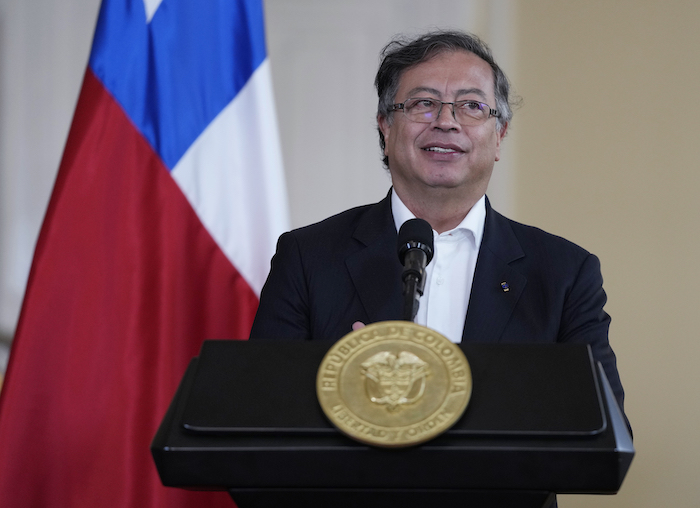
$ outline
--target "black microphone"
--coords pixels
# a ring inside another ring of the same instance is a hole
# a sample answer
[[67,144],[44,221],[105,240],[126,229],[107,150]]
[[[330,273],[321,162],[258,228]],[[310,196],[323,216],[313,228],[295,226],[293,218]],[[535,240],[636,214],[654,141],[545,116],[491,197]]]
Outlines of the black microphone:
[[433,258],[433,232],[429,223],[422,219],[410,219],[401,226],[398,235],[398,253],[399,259],[404,268],[402,275],[403,285],[404,308],[403,319],[409,321],[414,321],[419,305],[419,298],[423,295],[425,282],[425,268]]

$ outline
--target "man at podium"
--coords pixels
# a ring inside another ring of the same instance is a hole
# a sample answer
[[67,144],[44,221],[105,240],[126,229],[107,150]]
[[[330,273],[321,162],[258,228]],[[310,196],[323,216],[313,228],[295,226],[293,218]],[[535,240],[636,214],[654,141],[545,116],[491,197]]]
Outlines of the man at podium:
[[410,40],[398,38],[385,47],[375,82],[379,99],[377,117],[380,144],[393,186],[381,202],[348,210],[315,224],[286,233],[280,237],[250,338],[337,340],[362,324],[402,318],[402,267],[397,254],[397,231],[406,220],[418,217],[429,222],[434,234],[434,257],[426,268],[425,288],[415,321],[436,330],[454,342],[492,342],[589,343],[595,360],[601,361],[621,409],[623,402],[623,391],[608,338],[610,318],[603,308],[606,300],[598,258],[570,241],[506,218],[492,209],[485,192],[512,116],[508,79],[494,60],[488,47],[472,34],[438,30]]

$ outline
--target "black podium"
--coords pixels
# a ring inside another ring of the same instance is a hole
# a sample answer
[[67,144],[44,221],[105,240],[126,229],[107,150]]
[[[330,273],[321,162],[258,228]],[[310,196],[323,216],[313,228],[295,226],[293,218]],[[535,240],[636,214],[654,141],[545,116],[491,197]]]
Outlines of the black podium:
[[276,507],[280,506],[341,507],[496,506],[503,508],[545,507],[551,505],[555,493],[613,494],[618,491],[635,453],[628,429],[602,369],[593,362],[588,345],[516,344],[461,344],[472,370],[473,393],[465,414],[452,429],[428,443],[405,449],[380,449],[358,443],[341,434],[328,422],[315,397],[316,371],[331,342],[320,341],[207,341],[190,365],[152,444],[152,453],[163,485],[191,489],[228,490],[240,508]]

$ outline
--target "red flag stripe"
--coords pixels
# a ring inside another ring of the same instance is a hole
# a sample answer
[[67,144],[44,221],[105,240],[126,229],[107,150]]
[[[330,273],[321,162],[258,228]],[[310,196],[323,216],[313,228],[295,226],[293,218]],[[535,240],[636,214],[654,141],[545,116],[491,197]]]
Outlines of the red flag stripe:
[[0,404],[0,497],[4,506],[231,506],[231,502],[224,494],[202,495],[162,487],[149,453],[149,444],[190,359],[197,353],[203,338],[246,338],[257,306],[257,298],[206,231],[168,171],[89,69],[85,79],[57,181],[37,247]]

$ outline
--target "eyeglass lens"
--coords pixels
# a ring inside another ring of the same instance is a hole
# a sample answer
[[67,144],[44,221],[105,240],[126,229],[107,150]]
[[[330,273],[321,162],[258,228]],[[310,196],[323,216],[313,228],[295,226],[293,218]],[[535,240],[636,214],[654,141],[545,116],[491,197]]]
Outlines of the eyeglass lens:
[[426,123],[430,123],[437,119],[442,110],[443,106],[449,107],[456,120],[463,125],[476,125],[488,119],[490,115],[490,109],[488,105],[475,101],[459,101],[454,103],[442,102],[434,99],[424,98],[415,98],[407,100],[404,104],[404,112],[411,120]]

